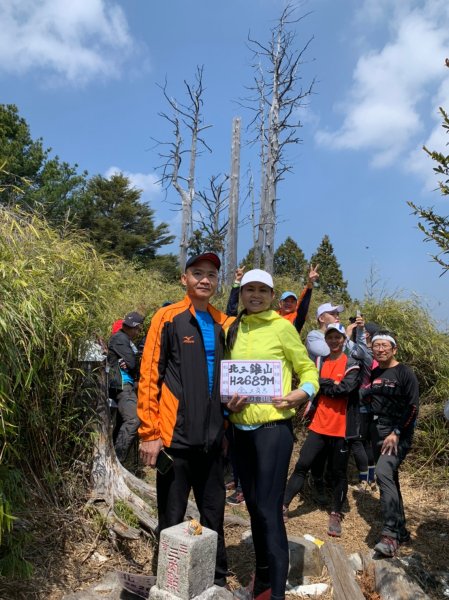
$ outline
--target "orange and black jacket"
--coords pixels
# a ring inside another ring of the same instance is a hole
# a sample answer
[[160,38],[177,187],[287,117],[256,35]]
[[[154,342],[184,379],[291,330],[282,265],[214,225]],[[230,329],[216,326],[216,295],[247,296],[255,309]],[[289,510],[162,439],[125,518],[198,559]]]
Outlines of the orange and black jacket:
[[219,389],[220,371],[220,362],[223,357],[225,338],[222,325],[233,320],[208,304],[208,310],[214,321],[215,343],[215,360],[212,393],[209,392],[207,361],[202,335],[191,300],[186,296],[182,301],[160,309],[153,317],[146,341],[142,357],[138,396],[137,412],[141,422],[139,433],[141,441],[147,441],[161,438],[165,447],[183,449],[195,447],[207,449],[221,442],[224,429],[224,421]]

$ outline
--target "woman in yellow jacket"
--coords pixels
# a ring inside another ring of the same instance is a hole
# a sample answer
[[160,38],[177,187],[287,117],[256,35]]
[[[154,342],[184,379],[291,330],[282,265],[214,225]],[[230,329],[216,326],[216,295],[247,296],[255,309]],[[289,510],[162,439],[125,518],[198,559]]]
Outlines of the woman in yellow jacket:
[[[254,598],[280,600],[284,598],[289,563],[288,544],[282,513],[283,498],[294,439],[291,421],[297,407],[309,399],[318,391],[318,371],[309,358],[297,332],[292,324],[270,308],[274,296],[272,276],[266,271],[255,269],[244,274],[241,283],[241,300],[244,308],[227,332],[227,350],[229,360],[280,360],[282,364],[282,397],[273,398],[269,403],[247,403],[245,397],[234,395],[227,405],[234,430],[237,468],[250,517],[256,560],[256,569],[252,593]],[[300,379],[299,389],[292,390],[292,374],[294,370]]]

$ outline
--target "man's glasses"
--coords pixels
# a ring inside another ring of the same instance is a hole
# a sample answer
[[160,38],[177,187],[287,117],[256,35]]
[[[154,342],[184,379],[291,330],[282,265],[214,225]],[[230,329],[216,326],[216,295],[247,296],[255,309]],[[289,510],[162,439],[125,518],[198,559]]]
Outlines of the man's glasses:
[[376,343],[372,345],[372,349],[375,350],[393,349],[392,345],[387,343],[383,344],[378,344]]

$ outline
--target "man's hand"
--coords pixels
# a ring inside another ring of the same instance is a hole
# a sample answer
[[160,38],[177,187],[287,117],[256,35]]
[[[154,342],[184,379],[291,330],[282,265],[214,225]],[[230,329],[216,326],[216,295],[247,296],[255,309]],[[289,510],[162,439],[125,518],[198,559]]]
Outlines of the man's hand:
[[314,267],[311,263],[310,268],[308,275],[308,281],[307,283],[308,287],[312,288],[314,283],[319,279],[319,275],[318,270],[319,264],[315,265]]
[[241,280],[244,274],[245,269],[245,265],[241,266],[243,267],[239,267],[235,270],[235,274],[234,278],[236,283],[240,283]]
[[241,412],[246,404],[246,401],[247,397],[245,396],[239,396],[239,395],[235,393],[231,399],[226,405],[226,408],[231,412],[238,413],[236,412]]
[[283,397],[277,397],[273,398],[272,402],[275,407],[279,409],[286,409],[295,408],[300,406],[306,403],[309,397],[307,393],[300,389],[295,389],[297,390],[293,390]]
[[357,327],[359,327],[363,328],[365,325],[365,321],[363,316],[361,315],[357,315],[356,318],[355,323]]
[[156,440],[146,441],[141,441],[139,447],[139,451],[140,457],[144,465],[149,466],[155,468],[157,458],[163,446],[162,441],[160,438]]
[[399,436],[392,432],[384,439],[381,450],[381,454],[390,456],[393,455],[397,455],[398,450]]

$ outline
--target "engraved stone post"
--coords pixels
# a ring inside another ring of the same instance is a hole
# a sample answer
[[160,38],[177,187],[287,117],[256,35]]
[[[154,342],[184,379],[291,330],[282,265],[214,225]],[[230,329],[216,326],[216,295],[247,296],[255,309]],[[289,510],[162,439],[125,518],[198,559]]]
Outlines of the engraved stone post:
[[184,523],[162,530],[160,538],[157,577],[157,584],[151,588],[150,598],[154,600],[189,600],[200,595],[204,598],[223,597],[224,590],[214,585],[214,579],[217,543],[217,533],[204,527],[199,535],[190,535],[188,523]]

